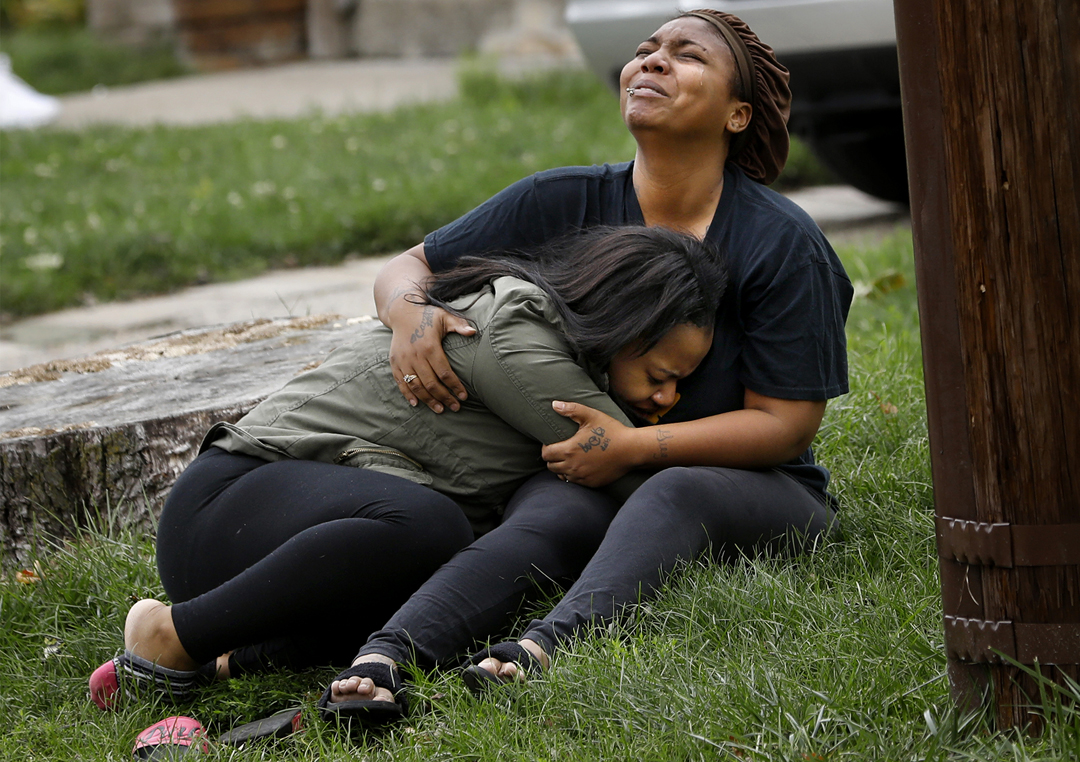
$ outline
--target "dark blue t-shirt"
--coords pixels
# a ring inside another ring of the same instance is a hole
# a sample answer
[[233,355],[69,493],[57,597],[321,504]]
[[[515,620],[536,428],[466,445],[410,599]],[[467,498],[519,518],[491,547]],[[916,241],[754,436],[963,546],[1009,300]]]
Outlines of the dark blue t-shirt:
[[[745,387],[765,396],[799,400],[825,400],[848,392],[845,323],[853,294],[852,286],[835,252],[811,218],[793,202],[747,178],[739,169],[726,169],[723,192],[706,238],[727,255],[730,283],[718,316],[712,349],[695,373],[678,383],[679,401],[662,419],[679,423],[743,408]],[[614,165],[563,168],[541,172],[515,183],[459,219],[425,237],[424,253],[433,271],[450,269],[462,255],[511,250],[526,250],[573,231],[597,225],[640,225],[645,224],[632,183],[632,162]],[[823,494],[828,482],[828,471],[814,463],[811,449],[780,469]]]

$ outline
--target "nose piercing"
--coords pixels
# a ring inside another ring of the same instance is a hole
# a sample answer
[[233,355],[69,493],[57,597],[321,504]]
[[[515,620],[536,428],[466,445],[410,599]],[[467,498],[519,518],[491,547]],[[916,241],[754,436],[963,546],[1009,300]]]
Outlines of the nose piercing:
[[627,86],[626,91],[629,97],[633,97],[636,90],[632,87],[628,87]]

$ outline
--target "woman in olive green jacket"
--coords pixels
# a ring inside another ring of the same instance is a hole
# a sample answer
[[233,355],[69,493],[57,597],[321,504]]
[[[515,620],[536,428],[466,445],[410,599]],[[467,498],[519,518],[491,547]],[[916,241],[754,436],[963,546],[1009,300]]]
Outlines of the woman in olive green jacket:
[[[715,251],[695,238],[653,227],[584,231],[558,244],[560,254],[478,259],[426,284],[427,306],[449,308],[475,326],[473,336],[449,335],[443,343],[456,373],[469,388],[469,399],[452,419],[408,403],[399,392],[389,364],[390,331],[381,325],[275,393],[235,424],[217,423],[205,437],[201,453],[171,491],[159,523],[158,567],[172,606],[148,599],[134,605],[127,616],[124,654],[102,665],[91,678],[91,695],[102,708],[110,707],[119,689],[150,685],[178,699],[201,681],[273,666],[343,663],[442,564],[498,523],[508,498],[528,477],[544,469],[540,446],[569,438],[579,427],[552,408],[558,400],[589,405],[628,425],[674,403],[676,382],[694,370],[711,346],[713,322],[727,274]],[[617,496],[626,496],[641,478],[631,473],[608,488]],[[602,428],[592,432],[588,446],[602,452],[609,444]],[[489,636],[478,617],[474,637]]]

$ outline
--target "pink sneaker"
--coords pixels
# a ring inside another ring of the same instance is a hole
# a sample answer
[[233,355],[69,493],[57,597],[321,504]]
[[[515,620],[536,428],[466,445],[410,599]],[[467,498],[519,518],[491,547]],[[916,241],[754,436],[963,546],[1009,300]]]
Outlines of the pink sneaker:
[[91,675],[89,682],[90,697],[97,706],[104,711],[113,708],[115,696],[119,689],[117,674],[117,658],[100,665]]
[[103,710],[112,709],[122,687],[124,696],[134,700],[144,699],[156,693],[175,702],[187,699],[195,688],[212,683],[216,673],[216,662],[211,662],[197,670],[188,671],[171,669],[159,666],[126,650],[122,655],[104,663],[92,673],[89,683],[90,696],[94,703]]

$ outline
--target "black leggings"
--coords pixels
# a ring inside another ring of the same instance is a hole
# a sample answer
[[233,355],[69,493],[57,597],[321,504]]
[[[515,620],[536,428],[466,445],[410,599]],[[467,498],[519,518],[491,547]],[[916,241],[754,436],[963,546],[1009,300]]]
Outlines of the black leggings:
[[539,474],[518,491],[501,525],[472,544],[434,574],[359,652],[363,654],[377,653],[425,667],[457,657],[478,638],[486,638],[510,625],[535,582],[578,579],[546,618],[532,621],[522,636],[533,639],[548,652],[589,625],[606,622],[626,605],[653,596],[665,577],[680,561],[695,559],[708,552],[716,561],[759,552],[795,552],[836,527],[835,514],[823,499],[792,478],[776,470],[757,471],[704,467],[666,469],[651,478],[618,510],[602,493],[563,483],[549,473]]
[[163,508],[158,531],[157,556],[160,577],[173,605],[172,616],[180,641],[191,656],[203,663],[235,648],[229,663],[234,674],[265,668],[347,664],[358,644],[383,623],[438,568],[474,539],[465,515],[453,500],[405,479],[363,469],[296,460],[269,462],[212,448],[198,457],[178,479]]
[[525,634],[549,651],[585,626],[614,617],[622,606],[652,594],[676,563],[709,553],[716,558],[799,545],[828,531],[835,519],[832,510],[802,485],[780,472],[706,468],[671,468],[651,477],[621,509],[600,493],[539,473],[515,493],[499,527],[475,541],[461,511],[450,499],[405,480],[366,470],[302,461],[264,462],[211,448],[181,476],[164,509],[159,529],[158,560],[163,585],[174,602],[173,619],[181,641],[192,657],[204,662],[235,648],[229,664],[233,674],[270,667],[347,663],[358,644],[371,635],[360,653],[378,653],[425,667],[454,660],[476,643],[508,629],[532,593],[577,581],[547,617],[531,622]]

